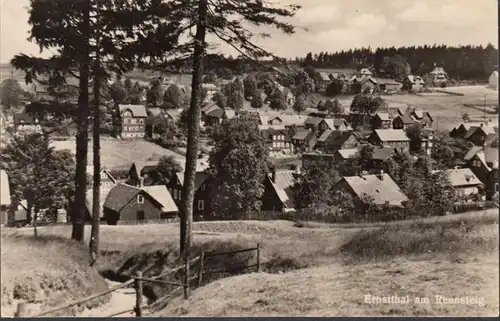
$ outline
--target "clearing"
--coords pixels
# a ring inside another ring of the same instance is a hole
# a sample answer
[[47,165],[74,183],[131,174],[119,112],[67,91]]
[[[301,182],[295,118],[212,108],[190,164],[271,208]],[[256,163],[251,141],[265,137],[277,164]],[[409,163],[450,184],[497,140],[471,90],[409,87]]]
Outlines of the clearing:
[[[110,138],[101,139],[101,165],[109,169],[129,168],[133,162],[144,161],[155,154],[161,156],[173,156],[182,167],[185,163],[185,157],[177,153],[147,141],[143,140],[122,140]],[[69,149],[74,154],[76,149],[76,144],[75,140],[67,140],[65,141],[52,141],[50,145],[54,146],[57,150]],[[88,164],[93,165],[92,142],[93,141],[89,140]]]
[[[338,224],[298,224],[288,221],[241,221],[195,222],[193,226],[194,234],[193,257],[201,251],[216,252],[253,247],[259,242],[262,247],[261,256],[262,272],[243,275],[239,272],[217,277],[207,276],[203,286],[193,291],[188,301],[178,298],[158,304],[151,313],[155,316],[292,316],[380,316],[384,315],[403,316],[478,316],[498,314],[498,211],[489,210],[415,221],[380,225],[352,224],[345,226]],[[157,275],[169,268],[179,265],[178,250],[179,224],[174,223],[130,226],[101,226],[101,243],[102,255],[97,267],[105,277],[119,279],[140,269],[151,268],[147,276]],[[364,295],[392,296],[429,297],[430,304],[369,304],[364,302]],[[81,315],[104,316],[130,308],[133,303],[130,293],[120,293],[111,302],[127,302],[118,306],[113,303]],[[254,263],[255,257],[251,255],[236,255],[206,262],[205,267],[228,268]],[[466,296],[484,298],[484,305],[444,305],[435,303],[435,294],[447,297]],[[67,226],[40,227],[39,234],[43,237],[61,236],[69,237],[71,228]],[[151,302],[168,294],[172,289],[150,286],[145,288],[145,294]],[[17,229],[13,234],[22,235],[33,232],[29,229]],[[90,226],[86,226],[86,236],[90,234]]]

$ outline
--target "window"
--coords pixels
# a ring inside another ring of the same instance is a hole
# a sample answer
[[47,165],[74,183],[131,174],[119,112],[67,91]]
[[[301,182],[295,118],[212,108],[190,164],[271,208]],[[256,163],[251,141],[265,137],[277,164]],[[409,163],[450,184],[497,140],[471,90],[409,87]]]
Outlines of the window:
[[143,119],[139,119],[139,124],[143,124],[144,122],[144,120]]
[[177,201],[178,197],[178,190],[176,189],[174,189],[174,199],[176,199]]
[[204,200],[198,200],[198,210],[204,210]]
[[101,172],[101,176],[100,174],[101,179],[106,179],[107,175],[105,174],[107,173]]
[[477,168],[480,167],[480,161],[476,159],[474,160],[473,161],[473,166]]
[[203,183],[200,188],[202,190],[200,191],[205,191],[206,187],[205,183]]
[[142,195],[138,195],[138,196],[137,200],[138,204],[143,204],[144,202],[144,197]]

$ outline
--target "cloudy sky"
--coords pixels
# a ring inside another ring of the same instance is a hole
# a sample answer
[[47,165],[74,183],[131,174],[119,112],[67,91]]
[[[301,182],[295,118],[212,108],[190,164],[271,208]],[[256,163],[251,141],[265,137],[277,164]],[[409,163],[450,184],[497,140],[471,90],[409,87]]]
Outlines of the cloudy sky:
[[[273,30],[268,31],[273,37],[257,40],[258,44],[280,56],[288,57],[303,56],[306,52],[334,51],[358,47],[373,47],[430,44],[442,44],[455,45],[464,44],[485,45],[489,42],[498,47],[498,13],[497,0],[326,0],[280,0],[281,4],[300,4],[302,8],[293,20],[295,24],[310,29],[307,31],[299,30],[292,36],[282,35]],[[29,27],[27,10],[28,0],[0,0],[0,62],[7,62],[16,54],[20,52],[39,55],[38,46],[27,41]],[[228,47],[222,46],[219,50],[225,53],[232,53]]]

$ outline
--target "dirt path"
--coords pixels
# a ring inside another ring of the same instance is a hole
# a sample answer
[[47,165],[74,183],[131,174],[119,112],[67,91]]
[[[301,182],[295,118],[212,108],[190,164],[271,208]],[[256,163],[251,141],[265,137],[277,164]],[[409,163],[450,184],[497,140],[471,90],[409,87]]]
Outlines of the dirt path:
[[[110,301],[106,304],[94,309],[88,310],[83,311],[78,317],[107,317],[114,314],[119,313],[123,311],[131,309],[135,306],[136,300],[135,290],[132,288],[123,288],[118,290],[111,293],[111,297]],[[131,317],[135,316],[134,312],[129,312],[120,314],[113,317]],[[110,288],[115,287],[120,285],[120,283],[107,280]],[[143,302],[147,302],[147,298],[143,298]]]

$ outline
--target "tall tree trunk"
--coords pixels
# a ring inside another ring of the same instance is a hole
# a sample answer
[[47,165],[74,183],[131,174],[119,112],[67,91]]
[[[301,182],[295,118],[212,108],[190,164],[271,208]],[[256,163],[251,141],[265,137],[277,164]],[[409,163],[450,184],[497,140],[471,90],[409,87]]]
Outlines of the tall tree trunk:
[[193,60],[193,68],[190,105],[188,124],[188,130],[184,184],[182,192],[181,210],[180,239],[180,249],[181,255],[188,258],[192,240],[192,232],[193,208],[196,168],[198,149],[198,142],[200,130],[202,89],[201,85],[203,73],[203,59],[205,52],[205,46],[206,26],[208,6],[208,0],[198,0],[198,16],[197,29],[195,37],[195,42]]
[[92,216],[92,223],[91,236],[89,246],[90,262],[90,266],[93,266],[97,262],[99,251],[99,233],[101,208],[100,207],[100,187],[101,183],[100,176],[101,167],[100,160],[100,91],[101,72],[100,51],[100,4],[97,2],[96,15],[96,29],[98,34],[96,36],[96,53],[94,85],[94,103],[93,126],[93,163],[94,167],[93,178],[93,193]]
[[88,93],[90,61],[89,50],[90,16],[90,0],[84,16],[82,31],[85,38],[81,41],[85,43],[82,47],[81,58],[79,70],[79,93],[78,106],[79,112],[77,121],[78,131],[76,138],[76,153],[75,188],[75,200],[72,211],[72,239],[83,243],[84,238],[86,199],[86,191],[87,187],[86,180],[86,174],[88,146],[89,91]]

